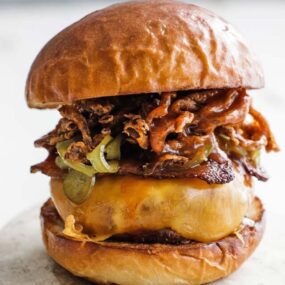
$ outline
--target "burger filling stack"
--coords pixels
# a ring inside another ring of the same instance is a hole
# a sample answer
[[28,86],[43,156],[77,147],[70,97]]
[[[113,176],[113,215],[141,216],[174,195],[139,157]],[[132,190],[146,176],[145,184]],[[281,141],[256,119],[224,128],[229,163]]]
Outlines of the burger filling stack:
[[35,142],[35,146],[44,148],[49,152],[46,160],[31,167],[33,173],[39,171],[51,177],[51,199],[44,204],[41,211],[43,239],[49,254],[60,264],[74,274],[101,284],[204,284],[226,276],[238,268],[253,251],[261,239],[264,227],[264,211],[261,201],[254,194],[254,180],[267,181],[268,177],[260,162],[261,152],[279,151],[266,119],[253,106],[250,90],[263,87],[263,75],[259,64],[240,36],[232,26],[206,9],[180,2],[163,0],[159,1],[138,1],[115,5],[93,13],[59,33],[42,50],[32,66],[27,82],[26,94],[29,106],[35,108],[57,108],[61,117],[55,128]]

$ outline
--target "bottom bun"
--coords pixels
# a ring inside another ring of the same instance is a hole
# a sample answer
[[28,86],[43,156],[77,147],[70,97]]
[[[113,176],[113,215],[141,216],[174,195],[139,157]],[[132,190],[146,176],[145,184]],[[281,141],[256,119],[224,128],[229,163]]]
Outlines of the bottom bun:
[[252,253],[262,238],[264,227],[264,211],[260,200],[255,198],[247,218],[236,232],[216,242],[206,243],[195,242],[184,245],[154,244],[142,244],[119,242],[90,242],[74,240],[63,235],[63,223],[54,206],[53,202],[49,200],[44,204],[41,210],[42,232],[45,245],[49,255],[58,263],[73,274],[82,277],[99,284],[138,285],[152,284],[156,285],[185,284],[194,285],[207,283],[225,277],[237,269]]

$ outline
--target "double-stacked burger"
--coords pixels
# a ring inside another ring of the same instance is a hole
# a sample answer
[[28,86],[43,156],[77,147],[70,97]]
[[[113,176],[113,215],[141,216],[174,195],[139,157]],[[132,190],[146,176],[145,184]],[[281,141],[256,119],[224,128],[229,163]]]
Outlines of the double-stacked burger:
[[239,267],[257,246],[262,236],[264,223],[262,202],[253,194],[253,177],[265,182],[268,178],[260,164],[260,154],[264,149],[268,152],[279,150],[265,119],[253,106],[247,89],[263,88],[263,76],[261,68],[241,37],[230,24],[207,10],[193,5],[172,1],[139,1],[120,4],[92,13],[56,35],[42,50],[31,67],[26,87],[27,104],[33,108],[57,108],[62,116],[54,130],[36,141],[34,145],[46,148],[49,153],[47,160],[32,167],[32,172],[40,171],[51,177],[51,199],[44,204],[41,211],[43,239],[50,257],[74,274],[102,284],[138,285],[147,284],[202,284],[224,277]]

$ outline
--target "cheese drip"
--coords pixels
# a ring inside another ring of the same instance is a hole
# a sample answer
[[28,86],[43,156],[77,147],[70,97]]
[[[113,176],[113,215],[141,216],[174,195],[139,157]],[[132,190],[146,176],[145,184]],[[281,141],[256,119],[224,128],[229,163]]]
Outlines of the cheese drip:
[[131,176],[111,176],[98,178],[91,195],[86,201],[79,205],[74,204],[65,197],[62,187],[62,179],[51,179],[52,198],[59,213],[63,220],[72,215],[77,223],[83,227],[84,234],[96,235],[96,241],[100,241],[117,234],[148,230],[158,230],[168,228],[172,229],[185,238],[203,242],[211,242],[224,237],[235,231],[242,221],[252,200],[252,192],[244,184],[242,177],[237,174],[235,180],[227,184],[217,185],[210,185],[198,179],[165,179],[161,180]]

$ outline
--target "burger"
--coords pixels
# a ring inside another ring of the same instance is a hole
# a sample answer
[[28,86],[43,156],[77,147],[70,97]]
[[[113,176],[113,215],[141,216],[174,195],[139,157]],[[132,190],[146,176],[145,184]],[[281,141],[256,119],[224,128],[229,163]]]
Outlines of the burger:
[[265,181],[269,178],[259,163],[261,151],[278,151],[278,147],[265,119],[253,106],[249,90],[262,88],[264,84],[262,69],[238,32],[223,19],[203,8],[181,2],[161,0],[157,1],[137,1],[118,4],[92,13],[63,30],[47,43],[33,63],[26,83],[26,96],[29,107],[41,109],[56,108],[62,117],[52,131],[35,141],[35,146],[46,148],[49,154],[46,160],[31,167],[33,173],[39,171],[50,176],[51,198],[41,208],[42,237],[48,254],[59,264],[75,275],[100,284],[138,285],[153,284],[203,284],[225,277],[238,268],[252,253],[261,240],[264,228],[264,210],[261,200],[255,196],[253,189],[254,179]]

